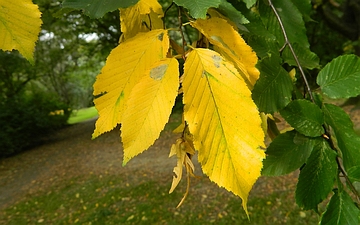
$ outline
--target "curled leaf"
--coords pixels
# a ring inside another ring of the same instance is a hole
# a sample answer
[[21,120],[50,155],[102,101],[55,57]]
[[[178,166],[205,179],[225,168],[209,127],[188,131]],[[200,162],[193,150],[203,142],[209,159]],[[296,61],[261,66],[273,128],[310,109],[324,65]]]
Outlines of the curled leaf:
[[189,192],[190,184],[190,175],[195,177],[194,172],[195,168],[191,160],[191,158],[195,153],[194,145],[193,144],[189,133],[188,132],[188,128],[185,124],[185,128],[184,128],[182,137],[176,140],[176,143],[172,145],[169,156],[170,157],[176,154],[177,158],[177,165],[174,167],[173,172],[174,172],[172,184],[169,193],[172,193],[179,183],[182,177],[183,167],[184,165],[187,172],[187,188],[185,193],[179,204],[178,203],[177,208],[181,206],[187,196]]
[[163,29],[163,22],[161,18],[164,16],[161,5],[155,0],[141,0],[136,4],[127,8],[120,8],[120,12],[121,30],[123,34],[123,39],[126,40],[134,36],[140,32],[147,32],[151,30],[158,29]]

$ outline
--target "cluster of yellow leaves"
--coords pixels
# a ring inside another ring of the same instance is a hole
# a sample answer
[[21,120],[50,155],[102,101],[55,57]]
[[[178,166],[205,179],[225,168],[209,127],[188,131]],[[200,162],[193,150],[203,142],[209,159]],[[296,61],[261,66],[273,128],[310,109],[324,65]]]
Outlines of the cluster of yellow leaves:
[[37,5],[33,4],[31,0],[0,0],[0,49],[7,51],[10,51],[15,49],[19,51],[26,59],[33,63],[33,53],[35,49],[35,44],[38,38],[41,28],[42,21],[40,20],[41,14]]
[[[140,153],[150,147],[159,136],[168,120],[178,92],[179,82],[178,61],[174,58],[167,58],[167,54],[169,49],[169,39],[167,30],[161,29],[148,29],[153,25],[153,21],[144,28],[144,18],[148,18],[148,15],[153,15],[155,20],[159,19],[163,14],[161,7],[156,1],[149,1],[141,0],[135,5],[126,9],[121,9],[122,14],[121,21],[124,39],[110,54],[107,60],[106,64],[103,68],[94,85],[94,95],[101,95],[93,101],[99,113],[99,117],[96,123],[96,128],[93,134],[94,138],[105,132],[112,130],[118,124],[122,124],[121,131],[121,135],[124,147],[124,165],[132,158]],[[124,11],[130,13],[125,15]]]
[[174,172],[173,182],[170,191],[171,193],[181,180],[184,165],[189,175],[193,175],[194,168],[190,157],[198,151],[198,158],[204,172],[213,181],[242,198],[245,211],[249,192],[260,174],[264,157],[264,133],[261,126],[261,119],[255,103],[251,100],[251,91],[260,73],[255,67],[257,57],[228,20],[212,9],[211,18],[192,21],[190,25],[198,30],[206,41],[212,45],[213,50],[205,48],[190,48],[186,53],[180,48],[173,48],[179,54],[184,54],[185,59],[183,79],[179,79],[179,64],[168,45],[176,46],[175,42],[170,39],[167,30],[163,28],[162,18],[164,14],[157,0],[141,0],[135,5],[125,9],[120,9],[122,36],[120,43],[110,54],[94,85],[95,105],[99,112],[99,116],[93,135],[93,139],[121,124],[121,135],[124,148],[124,165],[132,158],[150,147],[158,137],[167,122],[181,83],[183,92],[184,118],[183,134],[171,148],[170,156],[176,155],[178,160]]

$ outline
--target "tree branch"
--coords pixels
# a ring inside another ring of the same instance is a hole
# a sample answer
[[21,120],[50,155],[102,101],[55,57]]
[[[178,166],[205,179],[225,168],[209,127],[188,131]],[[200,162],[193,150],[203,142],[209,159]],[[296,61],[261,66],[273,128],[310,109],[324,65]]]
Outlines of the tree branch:
[[307,91],[309,94],[311,101],[315,103],[315,101],[309,84],[302,67],[296,54],[289,40],[285,29],[281,19],[278,13],[271,0],[268,0],[268,2],[276,17],[280,25],[285,41],[284,45],[283,46],[280,50],[281,51],[287,46],[288,46],[293,56],[300,71],[300,73],[304,81]]

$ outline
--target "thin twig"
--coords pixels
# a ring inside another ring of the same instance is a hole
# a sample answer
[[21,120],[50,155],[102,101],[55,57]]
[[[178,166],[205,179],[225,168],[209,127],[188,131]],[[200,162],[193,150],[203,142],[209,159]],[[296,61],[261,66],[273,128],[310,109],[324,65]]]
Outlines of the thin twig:
[[[285,29],[281,19],[278,13],[271,0],[267,0],[276,17],[279,23],[285,40],[284,44],[280,50],[280,52],[283,51],[286,46],[288,46],[295,60],[305,84],[308,93],[312,102],[315,103],[315,101],[310,87],[304,72],[297,56],[289,40]],[[356,189],[353,185],[344,169],[341,164],[339,157],[336,157],[336,161],[338,168],[343,175],[346,181],[346,182],[356,197],[357,201],[359,202],[360,195],[359,194]],[[331,148],[338,153],[340,151],[336,149],[336,148],[334,144],[330,135],[329,129],[324,125],[325,135],[326,133],[327,138],[325,138],[328,142]]]
[[[340,161],[339,156],[337,156],[336,159],[336,161],[338,168],[342,174],[348,185],[350,189],[356,197],[358,203],[360,203],[360,196],[357,190],[353,184],[352,183],[347,174]],[[325,126],[323,126],[325,130],[327,137],[327,141],[332,149],[333,149],[338,155],[339,151],[336,147],[332,139],[328,130],[330,130]]]
[[304,72],[297,56],[289,40],[285,29],[281,19],[278,13],[271,0],[268,0],[268,2],[276,17],[280,25],[285,41],[285,42],[281,49],[279,50],[281,51],[287,46],[288,46],[293,56],[300,71],[301,75],[303,79],[311,100],[314,104],[315,102],[311,89]]
[[341,163],[338,156],[337,158],[336,156],[336,161],[338,165],[338,167],[346,181],[346,182],[355,196],[358,203],[360,203],[359,194],[355,187],[352,183],[343,167],[342,167]]
[[185,165],[187,172],[187,182],[186,191],[183,197],[179,203],[176,207],[177,208],[178,208],[182,205],[189,193],[190,187],[190,174],[189,170],[191,169],[188,168],[189,166],[185,164]]
[[165,21],[166,15],[169,9],[173,6],[174,6],[175,3],[172,1],[172,3],[168,6],[164,12],[164,16],[163,19],[164,17],[163,24],[163,28],[166,29]]
[[178,8],[178,16],[179,30],[181,34],[182,40],[183,56],[184,61],[186,59],[185,54],[185,50],[186,42],[184,34],[182,28],[183,24],[182,26],[182,11],[180,5]]

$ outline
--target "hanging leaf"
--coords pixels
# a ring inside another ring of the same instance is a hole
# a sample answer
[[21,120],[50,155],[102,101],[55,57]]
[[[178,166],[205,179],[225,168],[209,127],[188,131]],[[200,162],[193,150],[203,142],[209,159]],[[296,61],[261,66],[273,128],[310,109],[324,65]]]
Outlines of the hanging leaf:
[[231,61],[236,67],[242,77],[246,82],[251,89],[259,77],[259,72],[255,66],[257,62],[257,57],[255,53],[245,42],[238,32],[224,19],[213,17],[215,18],[205,19],[207,20],[199,19],[190,24],[197,29],[206,36],[210,43],[218,47],[220,54],[224,56],[227,60]]
[[334,190],[334,194],[331,199],[327,206],[326,211],[322,214],[319,225],[351,225],[360,224],[359,215],[360,217],[360,210],[356,206],[347,192],[343,191]]
[[[357,174],[356,169],[360,164],[360,153],[359,149],[360,143],[360,138],[353,129],[353,124],[348,115],[340,107],[330,104],[324,104],[323,109],[325,121],[327,124],[331,126],[335,134],[337,142],[342,154],[343,162],[346,171],[352,171],[352,180],[354,175]],[[356,178],[356,179],[360,179],[360,177]]]
[[311,152],[313,148],[315,143],[314,139],[309,138],[304,136],[294,130],[279,135],[272,141],[268,148],[266,152],[267,156],[263,163],[264,167],[262,173],[263,175],[272,176],[278,176],[287,174],[301,167],[305,163]]
[[178,6],[182,6],[187,9],[189,10],[190,16],[192,16],[194,18],[200,18],[205,19],[207,10],[212,7],[217,8],[218,8],[219,4],[220,4],[221,0],[205,0],[207,1],[201,0],[174,0],[174,1]]
[[83,10],[83,12],[91,18],[99,18],[104,16],[107,12],[111,12],[116,10],[119,8],[126,8],[135,4],[140,0],[64,0],[62,4],[63,8],[74,8],[79,10]]
[[262,60],[258,63],[258,67],[261,72],[260,77],[258,81],[255,85],[252,94],[254,100],[261,112],[269,113],[271,114],[286,106],[291,100],[293,87],[292,81],[288,73],[280,66],[279,67],[278,62],[276,57],[266,58]]
[[147,32],[151,30],[158,29],[163,29],[164,27],[162,19],[164,15],[161,5],[155,0],[140,0],[136,5],[126,8],[120,8],[121,31],[123,34],[124,41],[132,37],[141,32]]
[[195,169],[189,157],[187,154],[191,155],[192,157],[195,153],[195,150],[191,144],[186,140],[182,138],[176,139],[176,143],[172,145],[169,157],[171,157],[174,155],[178,156],[177,157],[177,164],[173,171],[174,173],[173,179],[171,187],[168,193],[172,193],[179,183],[182,177],[182,174],[183,166],[186,165],[189,160],[190,160],[190,165],[189,165],[192,170],[189,172],[193,173]]
[[190,132],[193,136],[195,148],[199,153],[198,159],[202,166],[204,173],[208,175],[211,180],[242,198],[245,211],[247,212],[247,197],[253,185],[260,175],[260,171],[262,167],[262,161],[265,155],[261,148],[264,147],[264,134],[261,127],[261,121],[258,110],[251,98],[251,93],[244,81],[240,79],[234,66],[214,51],[207,49],[194,49],[188,56],[184,66],[184,76],[183,85],[184,95],[183,99],[184,103],[184,119],[188,124]]
[[284,109],[280,110],[282,117],[293,127],[299,132],[307,136],[314,137],[320,136],[325,132],[322,126],[324,122],[323,114],[320,108],[316,105],[308,100],[301,99],[299,100],[295,100],[289,103]]
[[356,96],[360,94],[360,60],[358,56],[352,55],[345,55],[338,57],[326,65],[319,73],[317,79],[318,84],[322,90],[328,97],[333,98],[345,98],[352,97]]
[[132,158],[150,147],[159,136],[168,121],[170,115],[178,93],[179,83],[179,68],[177,59],[169,58],[164,60],[156,62],[150,69],[133,88],[126,102],[125,109],[122,121],[121,134],[124,150],[124,155],[123,166]]
[[102,95],[94,100],[95,106],[99,113],[99,117],[96,122],[96,127],[92,137],[95,138],[103,133],[111,130],[118,124],[122,122],[125,105],[134,86],[144,77],[155,63],[165,58],[169,47],[169,40],[167,31],[163,30],[156,30],[146,33],[141,33],[133,38],[122,43],[114,49],[112,51],[108,57],[105,65],[98,76],[94,85],[94,96]]
[[35,49],[35,44],[38,38],[41,28],[42,21],[40,20],[41,14],[37,5],[33,4],[31,0],[14,0],[10,1],[0,1],[0,49],[7,51],[18,50],[30,63],[34,64],[33,53]]
[[299,180],[297,185],[295,194],[297,204],[301,207],[306,210],[312,209],[317,210],[317,205],[325,199],[331,191],[335,182],[337,174],[336,153],[330,147],[325,139],[321,138],[321,140],[317,139],[316,144],[311,154],[304,167],[300,170]]
[[183,197],[179,203],[176,208],[180,207],[189,193],[190,183],[190,176],[195,176],[194,173],[195,168],[191,160],[191,157],[195,154],[195,150],[193,145],[191,141],[184,137],[180,137],[182,138],[177,139],[175,144],[172,145],[169,157],[176,155],[177,157],[177,164],[173,171],[174,174],[172,184],[169,193],[172,193],[179,183],[182,177],[183,166],[185,166],[187,173],[187,182],[188,182],[186,191]]

